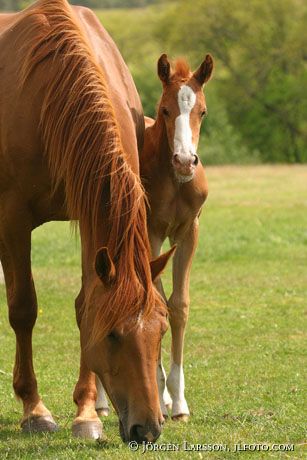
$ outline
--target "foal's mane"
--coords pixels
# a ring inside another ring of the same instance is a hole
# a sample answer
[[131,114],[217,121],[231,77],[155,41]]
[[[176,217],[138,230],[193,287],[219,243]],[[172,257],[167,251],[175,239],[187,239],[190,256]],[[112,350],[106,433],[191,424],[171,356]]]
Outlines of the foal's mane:
[[104,241],[116,266],[117,280],[102,308],[97,310],[92,337],[94,343],[119,324],[129,318],[135,318],[141,313],[147,316],[154,304],[160,303],[158,295],[152,285],[149,260],[150,252],[146,223],[145,195],[138,176],[131,169],[127,161],[122,145],[119,131],[104,75],[80,26],[66,0],[40,0],[34,9],[29,9],[26,17],[24,35],[24,63],[21,70],[21,84],[25,86],[40,63],[50,57],[50,74],[43,100],[40,123],[44,146],[55,187],[63,183],[65,187],[67,207],[70,218],[79,220],[80,227],[97,245],[98,222],[103,223]]
[[184,57],[180,57],[182,58],[178,58],[172,65],[172,68],[173,72],[171,76],[171,81],[183,81],[188,80],[191,76],[192,75],[190,67],[187,61]]

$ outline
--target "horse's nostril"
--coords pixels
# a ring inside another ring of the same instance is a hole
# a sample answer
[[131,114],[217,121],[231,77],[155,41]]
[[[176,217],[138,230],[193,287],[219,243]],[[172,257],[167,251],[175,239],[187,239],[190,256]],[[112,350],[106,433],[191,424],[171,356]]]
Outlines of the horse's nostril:
[[142,426],[140,425],[133,425],[130,430],[130,440],[135,441],[139,443],[140,443],[143,441],[142,434],[143,433]]
[[179,156],[178,154],[174,154],[173,157],[175,163],[180,163]]
[[196,166],[197,166],[199,162],[199,158],[198,155],[194,154],[193,156],[194,158],[193,165]]
[[136,441],[137,443],[148,442],[154,442],[159,436],[160,435],[162,426],[161,425],[157,426],[151,426],[133,425],[130,430],[130,441]]

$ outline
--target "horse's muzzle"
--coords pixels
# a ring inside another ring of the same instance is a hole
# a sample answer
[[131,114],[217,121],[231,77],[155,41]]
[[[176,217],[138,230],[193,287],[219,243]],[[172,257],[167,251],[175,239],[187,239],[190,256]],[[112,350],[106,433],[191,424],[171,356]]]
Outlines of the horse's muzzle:
[[129,430],[126,430],[122,422],[120,420],[120,433],[121,437],[124,442],[129,442],[134,441],[140,444],[143,442],[154,442],[158,439],[160,435],[162,430],[163,422],[159,424],[155,423],[149,423],[144,425],[136,424],[132,425]]

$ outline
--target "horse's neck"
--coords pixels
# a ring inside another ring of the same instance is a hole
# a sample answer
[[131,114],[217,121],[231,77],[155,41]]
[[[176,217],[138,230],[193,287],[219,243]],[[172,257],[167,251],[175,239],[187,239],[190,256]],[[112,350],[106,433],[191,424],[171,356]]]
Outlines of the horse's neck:
[[167,135],[164,123],[164,120],[161,120],[159,116],[154,124],[145,130],[145,136],[144,145],[141,157],[141,166],[142,176],[152,180],[156,177],[157,180],[161,180],[161,176],[170,176],[170,164],[171,152],[169,147]]

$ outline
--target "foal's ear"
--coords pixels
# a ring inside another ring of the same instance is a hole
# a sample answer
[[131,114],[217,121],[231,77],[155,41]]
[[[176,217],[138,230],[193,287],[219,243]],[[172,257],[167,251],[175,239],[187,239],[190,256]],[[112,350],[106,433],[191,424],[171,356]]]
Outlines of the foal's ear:
[[98,250],[96,254],[95,265],[95,269],[98,276],[105,285],[111,285],[115,280],[116,274],[116,270],[113,262],[111,258],[107,247],[103,247]]
[[169,81],[171,71],[171,67],[166,54],[162,54],[159,59],[158,62],[157,67],[158,75],[160,79],[162,82],[167,84]]
[[161,255],[152,261],[150,263],[152,280],[155,281],[156,279],[162,272],[165,268],[169,260],[172,256],[174,253],[176,249],[176,245],[174,245],[169,251]]
[[193,75],[196,80],[202,85],[204,85],[211,77],[214,65],[212,56],[209,54],[207,54],[204,61],[202,63],[199,68],[195,71]]

